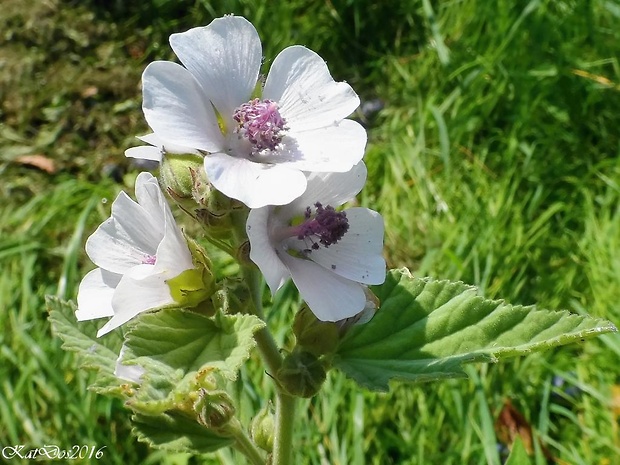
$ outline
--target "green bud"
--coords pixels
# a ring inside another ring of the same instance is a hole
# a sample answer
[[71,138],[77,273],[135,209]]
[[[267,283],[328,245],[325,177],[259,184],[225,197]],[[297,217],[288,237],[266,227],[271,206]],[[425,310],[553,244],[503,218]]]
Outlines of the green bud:
[[295,350],[284,358],[281,368],[278,370],[276,378],[282,388],[291,395],[299,397],[309,398],[317,394],[326,378],[326,372],[320,360],[313,354],[309,352],[299,350]]
[[242,207],[240,203],[229,198],[215,189],[208,179],[203,164],[203,157],[193,154],[174,154],[168,153],[163,157],[160,169],[160,183],[173,200],[187,213],[200,223],[212,237],[223,238],[230,236],[232,225],[229,213]]
[[209,391],[201,387],[198,394],[198,398],[194,404],[194,410],[197,414],[197,419],[200,424],[212,430],[217,430],[225,426],[234,416],[236,412],[233,402],[229,395],[224,390]]
[[273,447],[275,423],[271,405],[260,410],[258,414],[252,420],[250,429],[252,438],[258,447],[259,447],[271,454]]
[[171,197],[183,207],[187,206],[189,212],[193,211],[197,207],[195,199],[196,183],[208,184],[206,178],[206,174],[203,167],[203,160],[201,156],[193,154],[171,154],[167,153],[162,159],[160,167],[160,180],[161,184]]
[[337,323],[318,320],[308,307],[305,305],[296,313],[292,328],[294,333],[299,347],[318,356],[335,352],[339,342],[339,328]]

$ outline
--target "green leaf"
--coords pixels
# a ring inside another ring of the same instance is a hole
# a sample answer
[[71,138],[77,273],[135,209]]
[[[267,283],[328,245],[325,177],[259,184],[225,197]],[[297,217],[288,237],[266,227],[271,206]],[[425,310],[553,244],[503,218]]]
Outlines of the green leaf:
[[505,463],[505,465],[532,465],[529,457],[524,446],[520,436],[517,435],[513,444],[510,454]]
[[96,392],[126,399],[128,386],[124,381],[118,379],[114,374],[115,366],[121,343],[118,337],[110,337],[105,340],[107,345],[103,344],[101,339],[96,339],[97,322],[78,323],[75,314],[76,308],[73,303],[64,301],[52,296],[46,296],[46,303],[49,313],[49,318],[54,333],[63,340],[62,348],[68,351],[78,353],[83,362],[81,367],[92,370],[98,373],[94,383],[89,387]]
[[133,431],[141,442],[146,442],[152,447],[195,454],[202,454],[215,451],[220,448],[233,445],[234,439],[219,436],[213,432],[197,423],[194,419],[188,418],[178,413],[167,413],[155,416],[136,414],[132,416],[134,426]]
[[145,370],[137,395],[127,403],[130,407],[143,413],[155,415],[174,408],[182,408],[181,404],[187,404],[189,393],[195,393],[200,386],[210,390],[224,388],[221,384],[236,380],[239,368],[250,356],[251,351],[255,346],[254,333],[265,326],[263,321],[252,315],[226,315],[219,312],[212,318],[193,312],[177,309],[172,309],[141,315],[126,338],[123,362],[129,364],[137,364]]
[[513,306],[497,300],[489,300],[477,295],[476,289],[460,282],[438,281],[428,278],[414,278],[407,269],[390,271],[383,285],[374,287],[373,291],[381,301],[381,307],[370,322],[351,328],[342,341],[333,360],[333,365],[365,387],[376,390],[387,390],[389,380],[426,381],[452,377],[465,377],[462,364],[483,361],[495,362],[499,359],[554,347],[617,330],[612,324],[605,320],[571,314],[566,311],[547,311],[533,307]]

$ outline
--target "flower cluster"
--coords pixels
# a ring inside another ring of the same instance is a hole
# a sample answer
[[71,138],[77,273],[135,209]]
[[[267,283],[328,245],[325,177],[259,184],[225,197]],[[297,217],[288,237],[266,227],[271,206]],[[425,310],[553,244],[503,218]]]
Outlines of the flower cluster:
[[[368,173],[362,161],[367,135],[361,124],[347,118],[359,104],[359,98],[348,84],[334,81],[321,57],[303,46],[289,46],[276,56],[264,81],[260,76],[263,49],[254,26],[243,17],[225,16],[208,25],[170,36],[170,44],[182,64],[159,60],[147,66],[142,76],[144,116],[153,132],[139,138],[150,145],[128,148],[126,156],[161,161],[176,154],[191,154],[201,162],[200,170],[212,189],[249,209],[245,230],[250,246],[250,259],[257,265],[274,295],[290,277],[313,313],[323,321],[338,321],[359,315],[367,306],[368,285],[381,284],[385,278],[385,262],[382,256],[383,220],[378,213],[362,207],[342,208],[361,191]],[[143,172],[136,180],[137,204],[122,192],[112,206],[112,214],[87,241],[87,253],[98,268],[86,275],[79,288],[77,316],[79,320],[112,317],[98,333],[103,335],[146,310],[195,304],[196,298],[183,300],[187,293],[178,290],[186,278],[209,286],[206,260],[197,260],[173,217],[155,177]],[[195,185],[189,198],[198,198]],[[199,296],[206,299],[210,294],[205,291]]]

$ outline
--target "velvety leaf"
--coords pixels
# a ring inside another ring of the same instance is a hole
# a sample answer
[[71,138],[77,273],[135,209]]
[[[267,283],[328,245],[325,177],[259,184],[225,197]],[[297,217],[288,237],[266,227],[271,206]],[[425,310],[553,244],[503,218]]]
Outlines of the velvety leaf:
[[134,426],[133,431],[140,441],[148,443],[151,447],[166,449],[171,451],[184,452],[195,454],[202,454],[215,451],[220,448],[233,445],[234,439],[219,436],[213,432],[197,423],[194,419],[188,418],[181,414],[175,413],[166,413],[155,416],[136,414],[132,416]]
[[118,379],[114,374],[115,365],[121,344],[120,340],[111,336],[104,341],[109,345],[104,345],[101,339],[96,338],[97,322],[91,322],[79,323],[75,317],[75,304],[63,301],[55,297],[47,296],[46,302],[53,331],[63,342],[62,348],[69,351],[78,353],[83,362],[81,367],[98,372],[96,378],[90,389],[102,394],[107,394],[125,398],[128,385],[123,381]]
[[127,403],[130,407],[143,413],[154,415],[179,406],[186,403],[188,394],[194,393],[201,387],[211,390],[216,389],[223,389],[228,381],[234,381],[242,364],[247,360],[256,344],[253,334],[265,325],[259,318],[251,315],[226,315],[218,312],[213,319],[194,312],[176,309],[141,315],[133,328],[126,337],[123,361],[141,366],[145,370],[138,393]]
[[333,359],[333,365],[364,386],[376,390],[387,390],[389,380],[426,381],[444,378],[465,376],[461,364],[479,361],[496,361],[501,358],[526,354],[533,351],[546,349],[617,330],[612,324],[605,320],[572,314],[566,311],[553,311],[521,306],[513,306],[499,300],[490,300],[477,295],[476,289],[460,282],[438,281],[428,278],[415,278],[405,269],[389,271],[385,284],[371,288],[382,304],[371,322],[351,328],[343,339]]

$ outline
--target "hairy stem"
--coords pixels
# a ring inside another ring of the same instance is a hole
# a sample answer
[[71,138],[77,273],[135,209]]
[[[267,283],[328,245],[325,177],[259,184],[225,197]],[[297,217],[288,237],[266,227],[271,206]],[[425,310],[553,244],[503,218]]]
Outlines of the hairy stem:
[[296,398],[278,390],[276,401],[276,412],[274,438],[274,445],[272,459],[272,465],[287,465],[293,463],[293,431],[295,416]]
[[[255,334],[257,345],[269,373],[276,382],[276,403],[274,445],[271,465],[287,465],[292,464],[293,452],[293,445],[292,445],[296,398],[284,392],[277,381],[278,372],[283,362],[283,358],[270,330],[266,326]],[[262,278],[259,270],[252,264],[242,263],[242,273],[250,292],[253,304],[253,313],[266,322],[262,307]],[[246,237],[245,230],[245,222],[239,217],[234,219],[236,238],[239,243]]]
[[253,465],[265,465],[266,462],[263,454],[245,432],[241,424],[237,419],[231,420],[230,431],[235,438],[235,443],[232,447],[239,451],[248,458],[249,462]]

